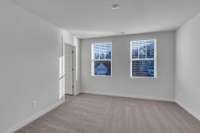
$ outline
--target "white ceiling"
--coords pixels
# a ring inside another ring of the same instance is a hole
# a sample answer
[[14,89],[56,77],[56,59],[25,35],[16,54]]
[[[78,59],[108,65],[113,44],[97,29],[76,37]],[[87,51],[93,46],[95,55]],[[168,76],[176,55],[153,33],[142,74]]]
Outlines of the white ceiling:
[[[71,31],[75,35],[81,38],[85,38],[105,36],[124,34],[135,34],[149,32],[168,30],[176,29],[187,20],[196,15],[200,12],[200,0],[12,0],[17,4],[35,14],[51,22],[64,29]],[[119,3],[121,8],[118,10],[112,10],[112,4]]]

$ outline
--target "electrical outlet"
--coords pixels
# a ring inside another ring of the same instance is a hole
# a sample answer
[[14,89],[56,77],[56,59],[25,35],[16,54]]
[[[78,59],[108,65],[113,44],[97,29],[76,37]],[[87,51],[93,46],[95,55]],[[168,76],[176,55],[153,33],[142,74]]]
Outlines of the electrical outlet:
[[33,103],[32,104],[33,108],[36,108],[37,106],[37,101],[35,100],[31,102]]

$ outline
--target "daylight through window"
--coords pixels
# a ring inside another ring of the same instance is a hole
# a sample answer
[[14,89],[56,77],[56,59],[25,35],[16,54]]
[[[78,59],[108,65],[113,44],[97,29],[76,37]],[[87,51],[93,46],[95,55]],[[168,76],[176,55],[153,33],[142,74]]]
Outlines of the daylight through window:
[[149,40],[140,40],[132,41],[130,42],[131,50],[131,58],[130,62],[131,66],[131,71],[130,73],[131,77],[151,77],[155,78],[157,76],[156,67],[156,41],[155,39],[151,39]]
[[110,42],[105,42],[103,43],[96,43],[92,44],[92,61],[91,65],[92,69],[92,76],[111,76],[112,72],[111,68],[112,62],[112,43]]

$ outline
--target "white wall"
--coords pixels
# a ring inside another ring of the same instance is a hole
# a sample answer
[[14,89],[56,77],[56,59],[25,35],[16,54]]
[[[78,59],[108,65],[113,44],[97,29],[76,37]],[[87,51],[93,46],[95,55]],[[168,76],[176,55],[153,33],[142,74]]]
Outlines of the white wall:
[[[50,24],[14,5],[8,0],[1,0],[0,3],[0,133],[6,132],[7,131],[11,132],[11,130],[16,128],[17,125],[21,126],[23,122],[30,118],[32,118],[43,111],[59,102],[59,89],[58,74],[59,64],[58,60],[59,56],[59,48],[58,46],[60,42],[61,36],[60,32],[57,28]],[[33,100],[37,101],[36,108],[33,107]]]
[[63,42],[70,45],[74,45],[73,35],[69,32],[65,30],[62,31],[63,37]]
[[177,37],[176,58],[176,102],[179,104],[195,116],[200,120],[200,76],[199,78],[200,72],[200,61],[199,57],[200,57],[199,53],[200,47],[200,15],[197,16],[186,23],[177,31]]
[[[152,33],[136,35],[118,36],[114,37],[98,38],[81,40],[81,90],[82,92],[102,94],[111,95],[140,98],[151,99],[163,100],[172,101],[174,100],[174,60],[175,36],[175,32],[171,31],[164,32]],[[129,62],[130,56],[130,46],[129,42],[133,39],[149,39],[153,38],[157,39],[157,51],[158,55],[157,59],[158,77],[157,79],[150,79],[146,78],[132,79],[130,77],[130,60]],[[112,77],[91,77],[91,66],[90,62],[91,56],[91,43],[96,42],[107,41],[112,41],[113,45],[112,75]]]

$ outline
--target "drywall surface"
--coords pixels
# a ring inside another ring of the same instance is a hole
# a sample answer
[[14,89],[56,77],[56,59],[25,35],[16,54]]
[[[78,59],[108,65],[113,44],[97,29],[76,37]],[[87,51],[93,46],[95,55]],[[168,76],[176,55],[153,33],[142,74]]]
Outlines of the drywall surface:
[[65,30],[62,31],[63,37],[63,42],[67,44],[73,45],[74,43],[73,35],[69,32]]
[[200,63],[199,54],[200,44],[199,46],[200,39],[199,34],[200,36],[200,15],[198,15],[183,25],[177,32],[177,37],[176,58],[176,100],[178,104],[179,104],[192,114],[197,118],[200,120],[200,77],[199,79],[200,71]]
[[[81,90],[82,92],[111,95],[140,98],[161,100],[174,101],[174,64],[175,32],[173,31],[167,31],[163,32],[151,33],[146,34],[132,35],[120,36],[100,38],[87,39],[81,40]],[[157,39],[157,68],[158,76],[156,79],[144,78],[130,78],[130,40],[137,40],[140,39]],[[91,44],[95,42],[112,42],[112,77],[95,77],[91,76]]]
[[61,37],[60,31],[56,27],[37,17],[27,12],[23,9],[15,5],[8,0],[2,0],[0,3],[0,19],[1,17],[0,26],[0,83],[0,132],[3,133],[9,131],[18,124],[19,126],[22,121],[25,121],[31,117],[52,106],[59,102],[59,82],[58,78],[59,66],[59,45]]

